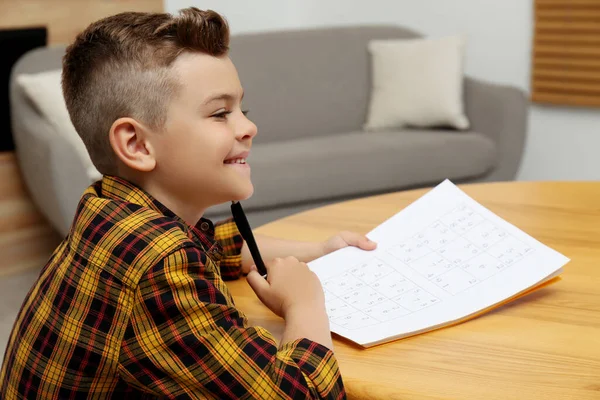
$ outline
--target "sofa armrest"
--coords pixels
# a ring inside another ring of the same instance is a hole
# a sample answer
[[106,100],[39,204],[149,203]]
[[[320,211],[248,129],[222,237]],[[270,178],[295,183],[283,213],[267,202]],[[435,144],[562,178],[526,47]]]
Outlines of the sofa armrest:
[[51,151],[49,141],[43,140],[41,136],[47,135],[46,126],[29,110],[23,110],[16,107],[13,102],[11,113],[12,130],[17,158],[24,182],[33,202],[41,213],[50,223],[56,229],[61,220],[59,213],[59,200],[55,195],[55,191],[50,166]]
[[62,234],[66,234],[70,230],[75,213],[83,192],[96,180],[101,178],[100,174],[99,176],[91,178],[84,162],[71,142],[61,137],[60,140],[55,140],[50,143],[51,154],[50,163],[50,167],[53,177],[55,186],[54,189],[59,200],[59,204],[61,220],[60,224],[57,228]]
[[490,83],[467,77],[465,81],[465,101],[466,113],[470,121],[472,130],[488,137],[496,143],[498,156],[496,166],[484,179],[489,181],[508,180],[513,180],[518,172],[521,163],[527,131],[529,102],[524,91],[515,87]]
[[89,186],[91,182],[85,167],[72,145],[57,132],[51,124],[44,120],[31,107],[22,107],[14,112],[12,116],[13,130],[18,160],[26,185],[34,203],[55,229],[62,235],[66,235],[69,231],[76,208],[83,191]]

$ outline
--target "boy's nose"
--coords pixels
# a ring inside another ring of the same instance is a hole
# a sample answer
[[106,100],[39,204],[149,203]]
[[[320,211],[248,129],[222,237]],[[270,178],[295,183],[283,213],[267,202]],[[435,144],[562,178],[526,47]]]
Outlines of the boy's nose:
[[240,128],[238,136],[240,140],[248,139],[252,139],[257,133],[257,127],[254,123],[244,116],[244,120],[241,127]]

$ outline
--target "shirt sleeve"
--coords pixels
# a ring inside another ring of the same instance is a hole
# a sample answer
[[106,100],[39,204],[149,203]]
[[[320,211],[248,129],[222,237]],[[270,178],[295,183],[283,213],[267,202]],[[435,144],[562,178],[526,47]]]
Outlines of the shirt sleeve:
[[261,327],[247,327],[245,317],[233,306],[212,262],[208,261],[206,255],[196,248],[187,248],[176,251],[147,272],[138,286],[129,323],[122,342],[119,367],[121,377],[132,386],[159,397],[176,398],[213,398],[226,399],[249,398],[312,398],[335,399],[345,398],[345,391],[337,362],[331,350],[313,341],[302,339],[285,344],[279,350],[272,335]]
[[244,241],[235,223],[232,218],[231,218],[215,223],[215,240],[220,244],[223,249],[223,257],[220,262],[220,266],[221,274],[224,280],[231,280],[239,278],[242,272],[241,264],[242,260],[241,252]]

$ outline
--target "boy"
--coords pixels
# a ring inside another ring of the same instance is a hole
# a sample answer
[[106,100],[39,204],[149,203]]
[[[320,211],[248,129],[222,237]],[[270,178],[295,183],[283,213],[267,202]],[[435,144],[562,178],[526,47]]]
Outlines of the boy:
[[[231,220],[214,225],[202,216],[205,209],[222,202],[247,199],[253,192],[247,158],[257,129],[241,109],[243,93],[236,70],[227,55],[229,36],[227,24],[217,13],[189,8],[176,17],[165,14],[124,13],[98,21],[82,32],[68,49],[63,62],[63,90],[70,116],[103,179],[84,191],[69,234],[53,254],[26,299],[13,329],[0,376],[0,399],[211,398],[342,398],[345,393],[335,357],[320,282],[304,263],[349,244],[371,250],[376,245],[358,234],[343,233],[323,243],[302,243],[257,237],[268,268],[268,280],[263,279],[252,266],[251,257]],[[237,278],[243,273],[261,301],[287,322],[279,349],[271,335],[261,327],[250,327],[237,309],[223,280]]]

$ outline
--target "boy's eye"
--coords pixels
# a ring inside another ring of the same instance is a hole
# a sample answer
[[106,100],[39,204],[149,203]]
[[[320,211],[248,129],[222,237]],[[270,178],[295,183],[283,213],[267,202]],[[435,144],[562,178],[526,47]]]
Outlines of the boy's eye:
[[[227,115],[231,114],[233,112],[229,111],[223,111],[212,115],[212,117],[219,119],[226,119]],[[246,116],[249,112],[249,110],[242,110],[243,115]]]
[[232,113],[229,111],[223,111],[212,115],[212,117],[214,117],[220,119],[226,119],[227,115]]

